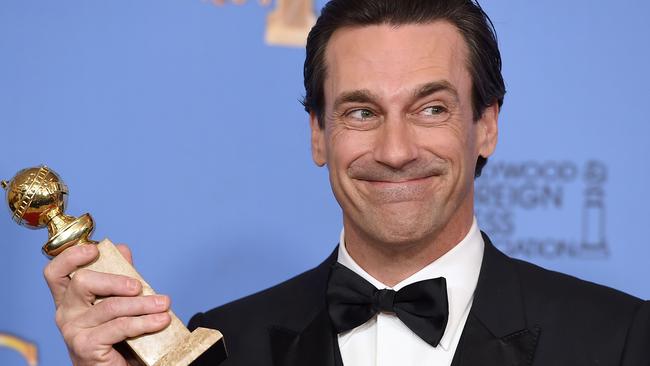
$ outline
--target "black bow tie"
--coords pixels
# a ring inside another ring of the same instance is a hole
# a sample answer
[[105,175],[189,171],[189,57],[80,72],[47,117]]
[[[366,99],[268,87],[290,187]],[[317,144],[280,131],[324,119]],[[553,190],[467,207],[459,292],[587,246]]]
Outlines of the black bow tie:
[[446,280],[442,277],[417,282],[409,285],[397,291],[387,289],[379,290],[356,273],[341,264],[337,263],[332,266],[330,274],[327,292],[328,310],[335,329],[339,333],[347,331],[365,323],[379,312],[394,313],[405,325],[426,342],[435,347],[439,344],[444,332],[448,318],[448,306]]

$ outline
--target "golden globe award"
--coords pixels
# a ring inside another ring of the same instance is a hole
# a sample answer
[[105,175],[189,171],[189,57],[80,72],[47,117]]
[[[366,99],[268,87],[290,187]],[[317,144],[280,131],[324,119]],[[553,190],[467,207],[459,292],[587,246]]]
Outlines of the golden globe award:
[[[50,258],[55,256],[72,246],[91,243],[97,245],[100,253],[98,259],[84,268],[100,272],[124,275],[140,280],[143,286],[142,295],[156,294],[109,240],[105,239],[98,243],[89,239],[94,227],[93,218],[87,213],[77,218],[64,213],[68,192],[67,187],[56,173],[45,166],[21,170],[10,182],[2,181],[2,187],[7,190],[7,200],[15,222],[32,230],[47,227],[49,239],[43,247],[43,253]],[[227,357],[222,335],[219,331],[205,328],[198,328],[191,333],[170,309],[171,324],[161,331],[129,339],[126,341],[143,366],[187,366],[208,350],[219,354],[222,360]]]

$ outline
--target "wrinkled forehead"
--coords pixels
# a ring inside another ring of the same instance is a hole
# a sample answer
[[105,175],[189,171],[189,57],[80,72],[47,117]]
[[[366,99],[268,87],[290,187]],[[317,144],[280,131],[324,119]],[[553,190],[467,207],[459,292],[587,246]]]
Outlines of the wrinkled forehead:
[[453,85],[461,95],[470,95],[471,80],[468,68],[468,52],[466,42],[456,27],[447,21],[436,21],[424,24],[408,24],[396,26],[387,24],[341,28],[334,32],[326,48],[325,59],[327,71],[324,85],[326,108],[337,94],[354,90],[366,89],[386,98],[395,98],[424,83],[443,80]]

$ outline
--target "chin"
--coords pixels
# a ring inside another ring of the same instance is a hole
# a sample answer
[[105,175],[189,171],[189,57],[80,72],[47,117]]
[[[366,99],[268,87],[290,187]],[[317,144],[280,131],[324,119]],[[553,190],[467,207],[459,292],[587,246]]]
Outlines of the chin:
[[406,248],[411,247],[424,242],[428,236],[421,232],[416,233],[411,231],[393,231],[383,230],[382,232],[376,233],[377,242],[382,243],[385,247],[390,248]]
[[377,241],[388,244],[398,246],[405,246],[421,242],[432,235],[435,230],[430,219],[422,219],[422,216],[409,218],[403,216],[389,220],[383,220],[379,221],[381,224],[377,226],[371,235],[375,237]]

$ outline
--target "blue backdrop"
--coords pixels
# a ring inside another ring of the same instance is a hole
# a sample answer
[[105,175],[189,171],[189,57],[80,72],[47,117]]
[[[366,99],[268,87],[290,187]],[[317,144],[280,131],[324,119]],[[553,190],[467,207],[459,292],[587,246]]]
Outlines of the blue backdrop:
[[[60,173],[70,188],[69,214],[92,213],[97,223],[95,237],[131,244],[137,268],[155,289],[172,297],[174,310],[185,322],[194,313],[260,290],[318,264],[336,245],[341,225],[340,210],[330,191],[326,170],[315,167],[311,161],[307,115],[301,108],[303,48],[269,45],[265,41],[266,17],[278,4],[217,5],[203,0],[80,1],[0,0],[0,178],[9,179],[21,168],[46,163]],[[499,34],[508,92],[501,117],[499,149],[476,184],[479,223],[507,253],[568,273],[617,288],[643,298],[650,298],[647,191],[649,185],[650,123],[648,108],[650,77],[650,3],[643,1],[485,0],[484,5]],[[37,344],[41,365],[68,365],[66,349],[54,324],[54,307],[41,272],[47,261],[39,252],[48,235],[15,226],[6,210],[0,217],[0,332]],[[27,361],[14,349],[0,346],[0,365],[27,365]]]

